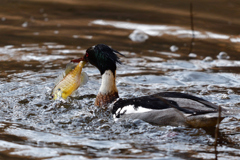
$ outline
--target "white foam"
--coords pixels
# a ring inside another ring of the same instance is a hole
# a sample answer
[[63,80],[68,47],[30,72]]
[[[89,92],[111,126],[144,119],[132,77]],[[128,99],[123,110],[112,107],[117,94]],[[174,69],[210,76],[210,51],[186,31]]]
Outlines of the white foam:
[[177,46],[173,45],[170,47],[170,49],[172,52],[176,52],[179,48]]
[[67,46],[63,45],[48,45],[47,47],[50,49],[56,49],[65,48]]
[[148,35],[147,34],[143,32],[138,30],[134,30],[133,33],[130,34],[129,37],[132,41],[139,42],[143,42],[147,40],[148,39]]
[[115,27],[118,28],[135,30],[148,31],[148,30],[151,31],[157,30],[156,31],[162,30],[161,31],[172,29],[176,30],[181,28],[179,27],[163,25],[156,25],[140,24],[127,22],[111,21],[100,20],[96,20],[90,23],[93,23],[91,24],[106,25],[110,25]]
[[22,58],[22,60],[27,61],[33,60],[40,61],[46,61],[60,59],[65,59],[66,57],[65,56],[61,56],[49,55],[45,56],[41,55],[42,56],[30,55],[23,55]]
[[235,43],[239,43],[240,42],[240,38],[231,38],[230,41]]
[[220,34],[218,34],[210,32],[206,32],[206,34],[210,37],[208,38],[217,39],[229,39],[229,36]]
[[[208,38],[215,39],[228,39],[231,37],[230,36],[222,34],[214,33],[206,31],[208,32],[206,32],[196,31],[198,30],[193,31],[182,27],[165,25],[159,25],[141,24],[128,22],[114,21],[99,20],[95,20],[90,23],[90,24],[101,25],[107,25],[112,26],[116,28],[126,29],[131,30],[135,30],[143,32],[148,35],[153,36],[161,36],[165,34],[175,36],[177,36],[181,38],[185,37],[188,38],[192,38],[193,34],[195,38],[204,39]],[[240,42],[240,38],[232,38],[231,41],[234,42]]]
[[64,49],[62,50],[54,50],[53,49],[52,54],[62,54],[60,53],[65,54],[78,53],[84,53],[87,51],[85,50],[72,50],[68,49]]
[[187,56],[194,58],[197,57],[197,54],[193,53],[191,53]]
[[166,55],[170,57],[180,57],[180,55],[175,53],[165,52],[155,52],[162,55]]
[[24,28],[28,26],[28,22],[24,22],[22,25],[23,28],[24,26]]

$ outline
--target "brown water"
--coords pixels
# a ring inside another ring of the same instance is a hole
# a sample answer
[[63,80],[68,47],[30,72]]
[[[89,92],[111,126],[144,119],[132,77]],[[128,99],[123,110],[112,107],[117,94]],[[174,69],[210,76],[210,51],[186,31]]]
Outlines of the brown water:
[[[194,40],[192,34],[190,15],[190,1],[163,1],[157,0],[105,1],[90,0],[86,1],[70,0],[20,0],[1,0],[0,11],[0,80],[0,159],[49,159],[53,160],[72,159],[209,159],[215,159],[214,145],[215,139],[213,130],[165,126],[156,126],[137,120],[124,120],[114,121],[108,111],[102,110],[92,106],[100,84],[100,77],[97,69],[89,65],[84,70],[89,74],[90,81],[66,101],[53,101],[49,97],[56,78],[70,60],[82,56],[87,48],[98,43],[104,43],[123,53],[127,57],[121,57],[123,64],[118,66],[117,77],[117,85],[121,97],[125,98],[151,94],[161,91],[176,91],[188,93],[199,96],[230,110],[228,117],[223,120],[220,126],[218,153],[218,159],[239,159],[240,153],[240,130],[239,126],[240,94],[240,29],[240,2],[219,0],[193,2]],[[190,45],[192,40],[192,49],[190,54]],[[220,56],[224,51],[226,56]]]

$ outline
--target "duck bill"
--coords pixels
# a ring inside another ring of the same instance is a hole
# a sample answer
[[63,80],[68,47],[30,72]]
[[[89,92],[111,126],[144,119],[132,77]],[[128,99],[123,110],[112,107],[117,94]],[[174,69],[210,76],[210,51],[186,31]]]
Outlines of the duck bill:
[[80,58],[76,59],[72,59],[71,62],[76,63],[80,63],[78,62],[83,61],[83,58]]
[[86,57],[81,57],[83,58],[73,59],[70,61],[73,63],[78,63],[82,62],[83,66],[88,62],[85,58]]

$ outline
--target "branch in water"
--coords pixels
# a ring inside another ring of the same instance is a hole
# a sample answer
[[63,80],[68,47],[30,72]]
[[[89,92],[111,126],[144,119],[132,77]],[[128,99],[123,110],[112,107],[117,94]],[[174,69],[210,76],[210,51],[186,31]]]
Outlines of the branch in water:
[[219,128],[221,117],[221,107],[219,107],[219,111],[218,114],[219,112],[218,117],[216,128],[215,131],[215,145],[214,143],[215,151],[215,160],[219,159],[218,158],[217,154],[218,156],[217,148],[218,142],[218,138]]
[[192,2],[190,2],[190,19],[191,23],[192,37],[190,44],[189,54],[190,53],[192,53],[192,47],[193,49],[192,45],[193,47],[193,42],[195,37],[194,30],[193,16],[193,9]]

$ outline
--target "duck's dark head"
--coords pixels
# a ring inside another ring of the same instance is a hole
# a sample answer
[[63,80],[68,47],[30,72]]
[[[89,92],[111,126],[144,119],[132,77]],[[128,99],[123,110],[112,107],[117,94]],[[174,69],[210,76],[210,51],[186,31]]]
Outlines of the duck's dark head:
[[122,54],[115,50],[104,44],[98,44],[95,46],[91,47],[87,49],[86,53],[83,58],[83,59],[87,61],[93,65],[98,68],[101,73],[102,76],[106,70],[110,70],[115,74],[116,67],[116,63],[122,64],[121,63],[118,56],[117,57],[116,53],[122,55]]

